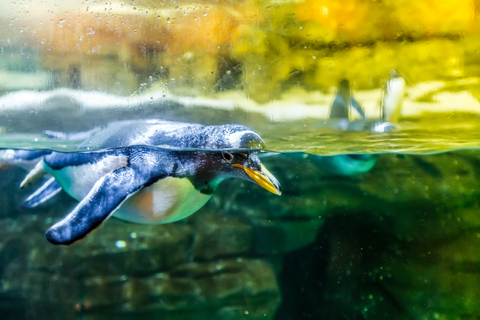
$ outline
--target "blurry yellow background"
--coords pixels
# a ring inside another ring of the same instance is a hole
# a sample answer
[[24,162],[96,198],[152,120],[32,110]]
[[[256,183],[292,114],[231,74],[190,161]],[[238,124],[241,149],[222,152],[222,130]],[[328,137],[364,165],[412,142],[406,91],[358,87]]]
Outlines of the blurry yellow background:
[[[330,95],[342,78],[350,80],[361,101],[368,105],[379,99],[377,91],[385,85],[391,70],[395,69],[407,80],[408,97],[418,110],[418,104],[439,102],[439,97],[461,92],[462,96],[455,95],[436,107],[442,109],[455,108],[470,111],[480,98],[480,57],[480,0],[474,0],[383,0],[223,1],[86,1],[59,2],[50,0],[45,2],[30,1],[2,3],[1,7],[5,12],[1,22],[12,37],[1,36],[0,44],[24,43],[40,51],[44,68],[56,73],[60,86],[69,86],[73,74],[80,77],[83,89],[131,93],[146,88],[182,95],[226,97],[230,93],[239,93],[256,106],[276,101],[297,99],[312,104],[312,92]],[[321,103],[329,104],[329,97]]]

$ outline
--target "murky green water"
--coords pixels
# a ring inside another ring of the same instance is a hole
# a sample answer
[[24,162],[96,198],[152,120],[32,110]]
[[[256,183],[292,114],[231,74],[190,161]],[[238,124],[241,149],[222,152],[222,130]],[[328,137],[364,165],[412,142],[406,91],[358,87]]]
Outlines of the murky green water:
[[27,171],[16,168],[1,168],[2,223],[0,308],[4,319],[154,319],[223,319],[266,318],[275,319],[348,318],[381,319],[387,317],[402,318],[456,318],[459,313],[474,317],[478,311],[478,251],[480,151],[468,150],[429,155],[409,155],[381,154],[373,168],[361,174],[345,176],[331,171],[322,158],[301,153],[283,153],[262,158],[263,162],[282,184],[283,192],[281,197],[270,194],[253,184],[236,179],[225,180],[207,205],[190,217],[179,222],[162,225],[140,225],[111,218],[96,232],[80,243],[69,247],[54,246],[45,239],[44,232],[78,203],[64,193],[33,209],[21,209],[21,202],[43,183],[41,181],[20,191],[19,186]]
[[[478,248],[480,155],[477,118],[461,122],[430,121],[427,129],[421,121],[398,124],[396,130],[383,133],[338,130],[331,121],[305,120],[302,127],[299,122],[279,123],[247,119],[257,125],[271,152],[261,154],[262,162],[282,184],[283,193],[280,198],[251,183],[237,179],[225,180],[208,203],[192,216],[178,222],[162,225],[141,225],[112,218],[83,241],[68,247],[54,246],[45,239],[45,231],[74,208],[78,203],[63,192],[35,208],[22,210],[21,203],[45,181],[38,181],[22,190],[18,187],[28,171],[10,166],[1,168],[0,196],[3,209],[0,213],[2,238],[0,246],[0,309],[4,319],[211,319],[382,319],[388,316],[397,319],[470,318],[478,313]],[[45,148],[70,153],[78,150],[78,140],[66,141],[49,137],[27,124],[30,133],[20,133],[7,126],[1,136],[0,147],[34,150]],[[71,121],[73,129],[86,127],[84,122]],[[54,131],[62,125],[52,123]]]

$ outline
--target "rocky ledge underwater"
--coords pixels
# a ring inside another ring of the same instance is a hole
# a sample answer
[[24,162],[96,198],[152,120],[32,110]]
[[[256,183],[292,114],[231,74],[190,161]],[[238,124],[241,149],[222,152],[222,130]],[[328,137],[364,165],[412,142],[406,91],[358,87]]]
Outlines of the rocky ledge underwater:
[[26,173],[20,168],[2,168],[0,184],[2,209],[0,213],[0,313],[4,319],[330,319],[474,319],[479,313],[480,256],[478,252],[480,223],[479,208],[480,150],[466,150],[430,155],[408,155],[382,154],[372,171],[355,176],[339,176],[322,169],[320,157],[299,153],[285,153],[267,157],[262,160],[283,185],[283,197],[270,194],[254,185],[233,179],[224,181],[212,199],[199,212],[179,222],[162,225],[140,225],[112,219],[101,227],[101,231],[70,247],[53,246],[44,239],[45,229],[76,205],[75,201],[62,192],[61,196],[30,210],[21,210],[21,203],[38,185],[19,191],[18,186]]

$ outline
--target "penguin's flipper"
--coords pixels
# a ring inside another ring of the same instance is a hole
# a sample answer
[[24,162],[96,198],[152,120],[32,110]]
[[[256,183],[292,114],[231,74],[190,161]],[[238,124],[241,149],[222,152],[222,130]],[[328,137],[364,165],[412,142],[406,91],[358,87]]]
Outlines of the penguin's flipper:
[[24,202],[22,206],[24,208],[32,208],[48,200],[54,196],[62,190],[62,188],[53,177],[52,177],[35,192],[27,198]]
[[68,245],[87,236],[91,231],[98,227],[106,220],[120,207],[123,202],[142,188],[147,181],[148,177],[136,173],[133,168],[127,166],[115,170],[109,173],[96,182],[92,189],[83,200],[79,203],[75,209],[64,218],[51,227],[46,233],[46,237],[51,243],[55,244]]
[[358,112],[362,119],[365,119],[366,117],[365,112],[361,106],[355,99],[356,98],[351,97],[351,104],[354,109]]

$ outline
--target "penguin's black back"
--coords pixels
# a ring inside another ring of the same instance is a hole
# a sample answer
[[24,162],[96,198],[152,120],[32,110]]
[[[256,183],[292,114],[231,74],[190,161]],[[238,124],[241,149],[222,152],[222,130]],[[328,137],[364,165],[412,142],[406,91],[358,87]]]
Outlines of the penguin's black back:
[[[241,148],[247,145],[247,138],[251,137],[253,141],[258,139],[258,146],[252,146],[259,148],[263,142],[260,137],[247,127],[238,125],[205,126],[198,124],[156,120],[140,120],[136,121],[125,121],[113,123],[101,130],[96,131],[79,146],[79,150],[91,150],[109,148],[118,148],[139,145],[157,146],[172,149],[206,149],[213,150],[235,148]],[[235,143],[235,139],[230,139],[237,131],[239,134],[238,138],[245,140]]]

